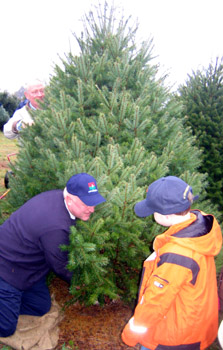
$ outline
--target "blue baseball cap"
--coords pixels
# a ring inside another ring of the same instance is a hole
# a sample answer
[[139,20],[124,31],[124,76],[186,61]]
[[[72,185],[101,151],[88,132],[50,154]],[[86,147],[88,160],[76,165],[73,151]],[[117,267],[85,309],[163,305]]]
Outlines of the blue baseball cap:
[[106,199],[98,192],[97,185],[96,181],[94,177],[86,173],[80,173],[73,175],[68,181],[66,185],[67,192],[80,198],[80,200],[84,203],[89,206],[95,206],[102,203],[106,201]]
[[198,196],[188,199],[188,195],[191,191],[192,194],[192,188],[185,182],[181,179],[177,177],[173,176],[166,176],[168,177],[163,177],[155,181],[149,185],[147,195],[145,200],[139,202],[135,205],[134,210],[137,216],[141,217],[145,217],[154,214],[155,212],[159,213],[163,215],[174,214],[182,212],[189,208],[194,200],[198,199]]

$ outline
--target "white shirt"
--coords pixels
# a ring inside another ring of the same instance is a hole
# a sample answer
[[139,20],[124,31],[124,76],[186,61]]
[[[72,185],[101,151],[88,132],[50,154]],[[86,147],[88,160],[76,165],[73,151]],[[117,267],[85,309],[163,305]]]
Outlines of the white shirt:
[[63,192],[64,198],[64,200],[65,206],[71,218],[71,219],[75,220],[76,218],[69,210],[66,203],[65,197],[66,197],[68,193],[66,189],[66,187]]

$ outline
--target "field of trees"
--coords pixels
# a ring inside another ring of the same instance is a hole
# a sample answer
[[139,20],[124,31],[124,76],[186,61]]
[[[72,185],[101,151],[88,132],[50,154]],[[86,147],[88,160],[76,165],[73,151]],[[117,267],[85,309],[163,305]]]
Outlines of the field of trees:
[[[66,60],[61,60],[61,66],[55,66],[55,73],[46,89],[45,103],[42,109],[33,113],[35,124],[21,131],[20,148],[17,141],[8,140],[0,132],[1,156],[0,161],[1,193],[5,192],[3,180],[5,172],[9,167],[7,154],[18,152],[10,166],[15,176],[10,179],[10,191],[1,202],[2,220],[27,200],[40,192],[56,188],[63,188],[66,182],[74,173],[83,172],[91,173],[97,180],[100,191],[108,201],[95,211],[94,216],[89,223],[78,222],[77,228],[72,228],[69,250],[70,256],[69,267],[75,275],[70,291],[65,287],[66,295],[58,293],[58,299],[60,303],[72,295],[74,301],[82,302],[89,314],[94,313],[96,301],[108,310],[112,300],[122,300],[114,307],[121,315],[116,317],[121,322],[130,315],[137,295],[138,283],[143,260],[151,253],[154,237],[163,231],[150,217],[144,220],[137,218],[133,210],[134,204],[145,197],[146,189],[150,183],[162,176],[173,175],[180,177],[192,186],[194,193],[199,195],[199,201],[192,206],[215,215],[221,225],[223,216],[223,81],[223,61],[218,58],[207,67],[193,73],[184,84],[174,94],[165,83],[165,77],[157,78],[159,67],[153,64],[152,40],[138,44],[135,37],[137,26],[131,24],[130,20],[121,18],[117,26],[114,8],[105,7],[98,8],[96,14],[90,13],[85,18],[82,37],[75,37],[79,45],[81,53],[77,57],[68,52]],[[120,341],[119,333],[116,346],[111,344],[111,339],[104,337],[100,345],[95,344],[91,349],[128,349]],[[72,330],[74,320],[69,312],[69,325],[61,326],[60,343],[69,343],[68,330]],[[7,104],[12,96],[5,96],[0,111],[0,122],[5,123],[11,114]],[[88,349],[90,343],[82,344],[76,340],[70,345],[70,349]],[[222,265],[222,253],[216,259],[218,274]],[[53,290],[60,282],[54,280],[51,287]],[[211,350],[219,349],[216,341]],[[90,244],[92,248],[91,252],[87,251]],[[86,323],[86,329],[92,327]],[[124,325],[120,322],[119,329]]]

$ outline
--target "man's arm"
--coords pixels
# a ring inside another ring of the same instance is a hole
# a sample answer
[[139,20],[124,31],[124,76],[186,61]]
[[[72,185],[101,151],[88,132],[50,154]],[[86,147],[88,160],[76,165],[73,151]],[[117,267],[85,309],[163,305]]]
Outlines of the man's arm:
[[33,121],[29,113],[26,109],[26,106],[24,106],[24,107],[18,110],[17,109],[13,115],[4,126],[3,129],[4,136],[8,138],[9,139],[13,139],[18,138],[21,128],[26,124],[30,125],[34,122]]
[[10,139],[18,138],[19,128],[17,130],[17,122],[18,124],[21,120],[17,114],[15,112],[14,114],[8,121],[4,126],[3,129],[4,136]]
[[61,250],[60,245],[69,245],[69,233],[63,230],[54,230],[46,234],[42,235],[40,239],[41,249],[44,253],[46,262],[53,271],[60,277],[67,282],[70,283],[73,274],[66,267],[68,263],[68,256],[67,252]]

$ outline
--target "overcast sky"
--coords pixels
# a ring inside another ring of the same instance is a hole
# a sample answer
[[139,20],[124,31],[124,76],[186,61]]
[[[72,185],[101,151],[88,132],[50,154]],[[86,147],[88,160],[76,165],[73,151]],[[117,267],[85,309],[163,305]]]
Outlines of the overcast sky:
[[[80,20],[84,14],[89,12],[92,4],[98,4],[98,0],[0,0],[0,91],[6,91],[13,93],[26,83],[38,78],[47,81],[53,72],[54,63],[60,63],[59,55],[63,57],[71,48],[73,53],[75,46],[75,41],[71,32],[80,33],[83,26]],[[223,0],[114,0],[114,5],[123,8],[125,17],[131,15],[133,19],[138,19],[139,25],[138,37],[142,39],[152,37],[154,45],[153,53],[158,56],[158,61],[161,66],[161,70],[169,73],[168,84],[174,84],[175,88],[185,80],[192,71],[206,67],[218,57],[223,58],[223,23],[222,19],[223,9]],[[107,0],[109,4],[113,0]]]

